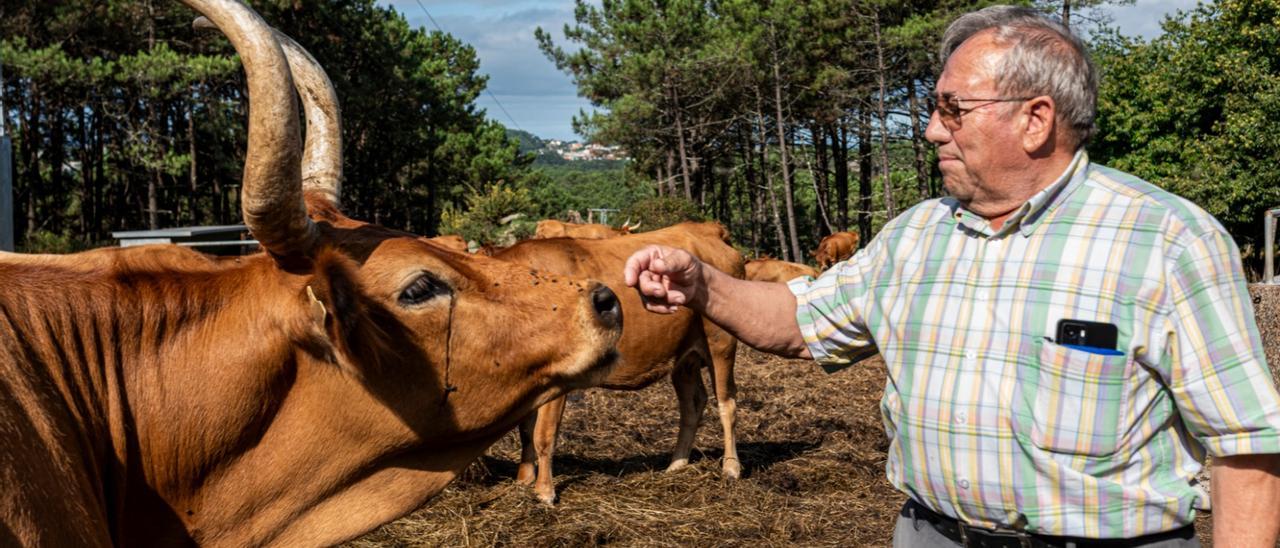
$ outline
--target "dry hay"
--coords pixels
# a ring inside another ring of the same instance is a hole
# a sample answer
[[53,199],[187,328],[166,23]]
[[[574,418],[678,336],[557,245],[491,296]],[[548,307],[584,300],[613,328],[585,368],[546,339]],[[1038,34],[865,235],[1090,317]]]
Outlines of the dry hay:
[[530,488],[512,482],[520,450],[515,434],[507,436],[423,509],[349,544],[354,547],[385,546],[570,546],[612,544],[631,546],[730,545],[879,546],[888,544],[894,519],[905,499],[885,479],[884,467],[887,445],[877,405],[884,385],[884,364],[878,358],[829,376],[808,361],[779,359],[741,347],[736,365],[739,388],[737,433],[744,477],[735,481],[720,478],[721,431],[714,403],[707,405],[690,468],[665,472],[677,431],[678,414],[673,390],[664,382],[636,392],[590,390],[568,404],[554,463],[559,503],[553,508],[538,504]]
[[[569,401],[554,464],[560,503],[554,508],[538,504],[530,488],[512,482],[520,451],[515,434],[507,436],[423,509],[347,545],[352,547],[397,546],[576,546],[610,544],[626,546],[889,546],[892,526],[905,497],[886,482],[884,470],[887,446],[878,408],[886,370],[879,356],[830,376],[808,361],[780,359],[740,346],[736,371],[739,387],[738,435],[744,477],[736,482],[720,478],[721,436],[714,403],[708,405],[699,433],[691,467],[675,472],[665,472],[678,427],[674,393],[665,382],[637,392],[589,391]],[[1272,372],[1280,370],[1280,286],[1250,286]],[[1202,544],[1212,546],[1209,519],[1203,513],[1197,524]]]

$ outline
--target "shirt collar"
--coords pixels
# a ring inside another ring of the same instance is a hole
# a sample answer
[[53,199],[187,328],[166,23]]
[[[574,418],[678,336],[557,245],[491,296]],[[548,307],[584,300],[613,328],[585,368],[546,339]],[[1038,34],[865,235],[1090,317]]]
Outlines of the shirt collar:
[[989,221],[963,207],[953,199],[948,199],[951,205],[953,218],[966,229],[991,237],[1005,236],[1014,230],[1019,231],[1024,237],[1028,236],[1058,201],[1057,198],[1066,194],[1062,191],[1069,186],[1074,188],[1085,179],[1089,163],[1087,153],[1081,147],[1063,173],[1051,184],[1034,195],[1014,212],[1005,222],[999,231],[991,231]]

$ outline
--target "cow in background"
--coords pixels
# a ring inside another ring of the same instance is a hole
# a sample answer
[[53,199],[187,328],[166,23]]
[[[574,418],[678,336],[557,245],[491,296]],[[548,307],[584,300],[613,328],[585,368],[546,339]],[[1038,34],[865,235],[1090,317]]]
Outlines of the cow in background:
[[[686,467],[707,398],[700,371],[702,367],[709,365],[724,436],[723,475],[736,479],[741,473],[734,432],[736,389],[733,373],[737,340],[687,308],[669,316],[647,313],[637,292],[624,285],[623,268],[630,254],[648,245],[659,244],[686,249],[707,263],[740,279],[744,274],[742,257],[728,242],[728,232],[716,223],[686,223],[653,231],[602,240],[560,238],[526,240],[496,252],[495,257],[544,271],[600,280],[618,293],[625,327],[619,346],[619,362],[601,385],[606,388],[625,390],[640,389],[670,375],[679,403],[680,427],[669,470]],[[556,496],[552,478],[552,456],[566,400],[562,396],[542,406],[521,425],[522,456],[516,479],[523,483],[533,482],[538,499],[553,504]]]
[[438,244],[454,251],[469,252],[469,247],[466,241],[460,235],[450,235],[443,235],[427,238],[428,241]]
[[582,224],[566,222],[552,219],[545,219],[537,223],[533,239],[561,238],[600,239],[610,238],[628,234],[639,228],[640,224],[631,225],[629,219],[620,229],[615,229],[607,225],[599,224]]
[[824,238],[812,254],[818,265],[818,269],[824,271],[834,264],[849,258],[857,250],[859,242],[858,234],[851,232],[836,232]]
[[769,258],[761,258],[747,261],[745,265],[745,276],[747,280],[785,283],[796,278],[806,276],[816,278],[819,273],[814,268],[807,265]]
[[[280,40],[252,10],[237,0],[184,0],[227,34],[246,67],[250,127],[242,190],[243,220],[267,252],[223,261],[172,245],[97,250],[68,256],[0,254],[0,520],[0,545],[101,547],[138,545],[315,546],[341,543],[418,508],[516,423],[546,401],[601,381],[608,372],[620,330],[620,312],[613,293],[598,283],[534,272],[526,267],[449,251],[409,234],[346,218],[337,208],[342,165],[336,101],[324,75],[292,41]],[[306,149],[300,147],[295,85],[304,97],[308,124]],[[535,318],[556,325],[556,331],[513,318]]]

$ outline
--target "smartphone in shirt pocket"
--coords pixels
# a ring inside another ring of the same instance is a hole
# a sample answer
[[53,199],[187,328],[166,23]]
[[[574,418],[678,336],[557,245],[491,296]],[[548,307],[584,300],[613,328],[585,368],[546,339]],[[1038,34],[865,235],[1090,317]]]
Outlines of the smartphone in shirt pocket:
[[1125,354],[1117,349],[1118,329],[1114,324],[1082,320],[1064,319],[1059,320],[1056,328],[1055,343],[1066,347],[1091,353],[1109,356],[1119,356]]

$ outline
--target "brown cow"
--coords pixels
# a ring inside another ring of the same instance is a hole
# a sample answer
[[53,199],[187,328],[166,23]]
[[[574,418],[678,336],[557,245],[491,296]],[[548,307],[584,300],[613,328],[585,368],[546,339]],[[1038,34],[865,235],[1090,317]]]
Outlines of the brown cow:
[[764,281],[780,283],[785,283],[793,279],[804,276],[817,277],[819,273],[811,266],[768,258],[749,260],[745,265],[745,279],[756,281]]
[[442,235],[428,238],[428,241],[441,245],[449,249],[462,252],[469,252],[469,247],[466,241],[460,235]]
[[[670,374],[679,401],[680,429],[669,470],[686,466],[707,399],[699,369],[709,363],[724,434],[723,474],[735,478],[741,475],[734,434],[736,388],[733,372],[737,340],[687,309],[673,315],[650,314],[644,308],[636,291],[628,289],[623,280],[623,267],[629,255],[649,244],[661,244],[687,249],[706,262],[735,276],[743,277],[742,256],[727,243],[728,233],[722,226],[712,223],[686,223],[654,231],[604,240],[560,239],[525,240],[496,253],[495,257],[545,271],[597,279],[614,289],[620,298],[625,327],[619,346],[620,361],[602,385],[609,389],[638,390]],[[526,483],[534,481],[537,497],[548,504],[555,501],[551,459],[565,404],[563,396],[543,406],[521,426],[522,458],[516,480]]]
[[268,253],[220,261],[174,245],[108,249],[65,256],[0,255],[0,545],[103,547],[115,545],[312,546],[341,543],[419,507],[494,441],[545,401],[604,379],[620,332],[620,313],[611,291],[597,283],[544,275],[500,261],[448,251],[404,233],[348,219],[335,209],[342,158],[310,155],[316,130],[337,152],[336,127],[309,118],[307,161],[302,161],[294,84],[305,93],[317,84],[314,71],[294,65],[258,15],[236,0],[185,0],[225,31],[247,68],[249,133],[242,193],[245,222]]
[[859,242],[858,234],[851,232],[836,232],[826,237],[820,242],[818,247],[812,254],[818,264],[819,270],[825,270],[836,263],[848,259],[857,250]]
[[538,221],[533,239],[563,238],[564,237],[586,239],[604,239],[629,234],[640,226],[640,224],[631,225],[628,219],[620,229],[615,229],[607,225],[599,224],[582,224],[566,222],[552,219]]

